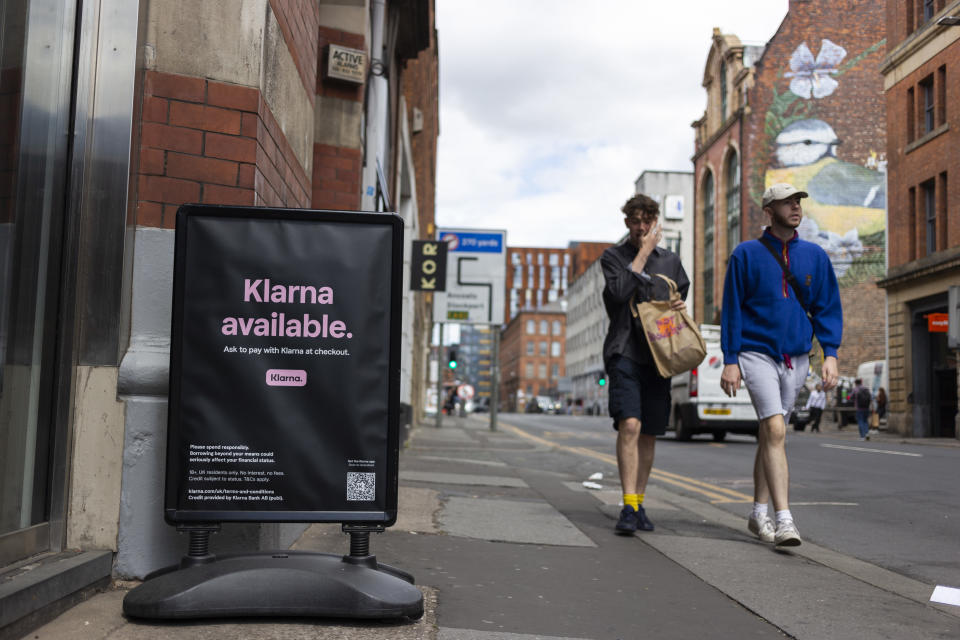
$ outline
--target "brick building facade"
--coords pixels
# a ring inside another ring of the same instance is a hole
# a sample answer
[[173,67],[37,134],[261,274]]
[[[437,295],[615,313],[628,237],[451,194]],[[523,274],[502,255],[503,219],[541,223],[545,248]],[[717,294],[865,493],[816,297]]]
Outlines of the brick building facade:
[[[883,275],[886,238],[886,116],[880,66],[885,47],[885,3],[866,0],[791,0],[786,17],[754,63],[752,85],[744,89],[740,115],[710,118],[724,92],[712,89],[716,81],[705,81],[708,91],[708,108],[695,158],[697,198],[697,256],[713,257],[712,307],[709,293],[696,295],[695,314],[700,321],[718,318],[726,258],[735,242],[757,237],[767,220],[760,203],[764,188],[776,182],[789,182],[811,194],[803,203],[805,215],[800,237],[821,245],[831,258],[840,286],[845,318],[843,344],[839,354],[841,375],[854,375],[859,362],[885,359],[885,327],[874,311],[884,305],[884,294],[874,283]],[[737,48],[716,33],[706,75]],[[739,153],[739,221],[734,225],[736,205],[731,197],[733,156]],[[702,291],[709,291],[710,271],[697,262]],[[727,95],[735,95],[736,83],[727,75]],[[741,67],[734,78],[747,78]]]
[[565,372],[566,310],[563,302],[556,302],[535,311],[522,311],[513,318],[502,331],[500,349],[500,405],[507,411],[523,411],[527,401],[537,396],[558,397],[558,385]]
[[890,429],[907,436],[958,436],[958,351],[951,349],[943,327],[931,322],[931,314],[960,313],[960,309],[948,309],[949,288],[960,286],[960,106],[960,27],[937,24],[940,18],[960,14],[960,2],[939,0],[935,2],[888,2],[886,56],[882,67],[888,122],[898,124],[889,130],[887,146],[890,194],[889,219],[890,246],[888,272],[880,285],[886,289],[889,339]]

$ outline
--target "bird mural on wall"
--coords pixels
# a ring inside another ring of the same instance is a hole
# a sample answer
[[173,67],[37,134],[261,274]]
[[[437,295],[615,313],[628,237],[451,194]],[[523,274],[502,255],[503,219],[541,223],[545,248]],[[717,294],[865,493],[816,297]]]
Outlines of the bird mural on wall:
[[810,197],[804,201],[804,220],[799,230],[801,237],[821,245],[831,257],[838,277],[842,277],[855,259],[863,255],[866,250],[860,238],[883,231],[885,226],[886,186],[885,164],[873,153],[861,165],[837,158],[843,142],[829,122],[822,115],[831,95],[840,87],[840,64],[847,55],[846,48],[824,38],[816,59],[805,41],[796,47],[789,61],[789,70],[782,75],[790,79],[789,93],[795,97],[791,101],[784,96],[784,106],[798,98],[809,107],[793,112],[802,115],[780,120],[780,127],[771,133],[773,140],[771,162],[764,175],[765,186],[781,182],[787,182],[808,193]]

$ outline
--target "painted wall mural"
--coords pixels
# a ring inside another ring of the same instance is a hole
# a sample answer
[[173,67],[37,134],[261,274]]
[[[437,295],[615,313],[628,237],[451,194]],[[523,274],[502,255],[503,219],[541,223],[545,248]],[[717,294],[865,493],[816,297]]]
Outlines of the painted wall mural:
[[[882,47],[885,41],[878,42],[847,61],[847,50],[840,44],[822,38],[816,58],[806,42],[797,45],[789,60],[789,67],[781,70],[772,88],[773,98],[765,117],[762,138],[751,172],[751,197],[758,206],[764,189],[773,183],[788,182],[810,195],[804,202],[804,221],[798,231],[803,239],[818,243],[830,256],[842,286],[882,275],[886,200],[886,161],[884,155],[873,150],[864,158],[853,158],[842,153],[844,142],[831,123],[839,114],[839,108],[831,99],[843,81],[842,76],[855,68],[864,58]],[[789,87],[778,93],[783,79],[789,79]],[[883,148],[883,139],[875,141],[876,146]]]

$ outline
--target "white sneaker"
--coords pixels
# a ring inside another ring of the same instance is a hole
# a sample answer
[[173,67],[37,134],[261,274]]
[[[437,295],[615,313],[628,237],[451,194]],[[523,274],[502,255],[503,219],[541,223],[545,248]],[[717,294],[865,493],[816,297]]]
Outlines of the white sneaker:
[[761,519],[756,518],[752,513],[748,521],[748,529],[759,538],[762,542],[774,542],[775,536],[775,531],[772,519],[768,516],[765,516]]
[[774,540],[775,546],[786,546],[784,547],[799,546],[802,542],[799,533],[793,521],[787,520],[779,524],[776,528]]

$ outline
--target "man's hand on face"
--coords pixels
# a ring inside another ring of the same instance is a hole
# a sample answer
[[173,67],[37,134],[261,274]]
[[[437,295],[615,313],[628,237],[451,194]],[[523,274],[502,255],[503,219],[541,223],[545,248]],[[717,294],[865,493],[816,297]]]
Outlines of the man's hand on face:
[[662,238],[662,229],[660,223],[656,222],[641,239],[640,244],[640,252],[647,256],[651,254]]
[[837,359],[833,356],[825,356],[822,367],[822,374],[823,390],[828,391],[836,386],[839,377]]
[[738,364],[726,364],[721,375],[721,389],[729,396],[734,397],[741,384],[741,372]]

